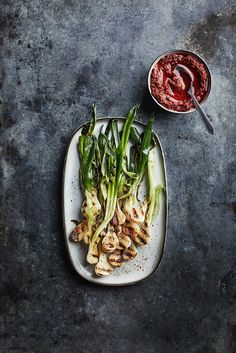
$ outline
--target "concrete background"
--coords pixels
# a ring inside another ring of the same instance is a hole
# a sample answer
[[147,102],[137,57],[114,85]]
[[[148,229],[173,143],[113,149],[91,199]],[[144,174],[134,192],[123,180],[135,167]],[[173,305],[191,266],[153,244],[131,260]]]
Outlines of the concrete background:
[[[36,352],[65,353],[126,352],[145,353],[236,353],[236,265],[235,216],[236,209],[235,110],[235,8],[233,0],[200,1],[186,0],[157,1],[151,0],[92,1],[60,0],[0,0],[1,88],[1,216],[1,252],[0,256],[1,284],[0,353]],[[169,183],[169,219],[167,243],[160,270],[153,278],[136,286],[119,288],[103,288],[92,285],[81,279],[71,267],[65,249],[62,228],[61,205],[61,184],[63,160],[67,144],[73,130],[89,118],[91,104],[95,99],[99,116],[124,115],[133,104],[141,101],[144,122],[155,107],[147,94],[146,83],[148,68],[157,55],[172,48],[192,49],[204,57],[212,70],[213,80],[212,94],[205,105],[217,132],[213,137],[209,135],[196,113],[185,116],[175,116],[158,110],[155,127],[165,150]]]

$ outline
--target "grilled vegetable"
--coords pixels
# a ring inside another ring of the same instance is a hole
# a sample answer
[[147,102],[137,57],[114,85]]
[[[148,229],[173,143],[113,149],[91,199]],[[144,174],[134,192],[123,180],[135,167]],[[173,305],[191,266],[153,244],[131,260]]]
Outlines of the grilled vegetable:
[[114,267],[120,267],[124,261],[122,254],[122,250],[115,250],[109,257],[109,263]]
[[71,240],[75,242],[78,242],[82,240],[85,233],[87,233],[88,229],[87,225],[87,221],[84,219],[82,222],[77,225],[75,229],[71,232],[70,237]]
[[160,186],[161,185],[155,186],[154,183],[154,158],[153,151],[150,151],[148,158],[148,190],[149,188],[148,195],[148,208],[145,217],[145,221],[144,221],[142,226],[141,231],[139,234],[141,238],[145,240],[145,242],[148,242],[150,238],[150,230],[152,221],[154,216],[158,216],[157,215],[159,211],[159,203],[160,191],[164,191],[164,187]]
[[[152,220],[159,208],[159,197],[162,187],[154,185],[154,161],[151,149],[154,147],[152,130],[154,115],[150,118],[143,134],[139,134],[138,130],[132,125],[138,110],[137,105],[130,109],[121,132],[119,130],[117,120],[111,119],[104,130],[102,125],[97,137],[93,134],[96,123],[96,108],[95,103],[92,107],[92,114],[90,122],[83,127],[78,143],[78,150],[80,161],[80,182],[84,195],[84,199],[81,209],[83,218],[80,223],[76,221],[77,225],[70,235],[70,239],[77,243],[83,239],[88,246],[87,261],[91,264],[95,264],[95,272],[99,277],[111,274],[114,267],[119,267],[126,261],[133,259],[137,255],[138,251],[134,244],[142,245],[147,243],[150,238],[150,228]],[[148,184],[148,195],[141,202],[138,198],[138,189],[146,173],[147,174]],[[128,142],[132,144],[129,148]]]
[[117,249],[117,248],[119,244],[119,240],[115,232],[114,231],[114,227],[109,225],[108,230],[102,241],[102,247],[105,252],[110,252],[110,253]]
[[124,253],[123,254],[123,259],[127,261],[128,260],[132,259],[136,257],[138,253],[137,249],[134,244],[132,244],[128,247],[130,248],[125,249]]
[[[83,189],[84,193],[84,201],[81,209],[84,220],[77,227],[77,229],[72,232],[71,237],[72,241],[76,239],[74,235],[76,231],[79,235],[77,241],[84,239],[84,242],[88,244],[93,234],[93,227],[96,222],[97,217],[101,211],[101,206],[98,199],[97,194],[97,186],[95,182],[94,174],[94,170],[93,166],[95,162],[96,155],[95,151],[97,142],[96,143],[96,138],[93,134],[96,121],[96,107],[93,103],[92,110],[92,116],[89,124],[85,125],[79,138],[78,146],[78,150],[80,158],[80,177],[81,185]],[[83,224],[86,224],[86,231],[84,228]],[[84,229],[83,233],[80,231]]]
[[105,253],[104,253],[101,248],[100,251],[99,260],[95,267],[95,273],[99,276],[104,276],[109,275],[113,272],[113,268],[108,261]]

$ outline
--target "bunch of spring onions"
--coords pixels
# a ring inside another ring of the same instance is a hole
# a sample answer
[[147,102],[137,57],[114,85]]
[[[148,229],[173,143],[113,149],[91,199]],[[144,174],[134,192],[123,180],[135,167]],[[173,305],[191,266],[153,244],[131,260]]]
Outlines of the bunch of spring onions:
[[[131,108],[120,132],[118,128],[117,120],[111,118],[106,127],[101,128],[99,134],[95,136],[94,131],[96,120],[96,108],[94,103],[92,107],[92,116],[90,122],[83,127],[78,143],[78,149],[80,161],[80,184],[83,190],[84,200],[81,209],[83,218],[81,222],[77,222],[76,227],[70,235],[70,239],[75,242],[84,241],[88,246],[87,262],[95,265],[95,273],[100,276],[110,274],[114,267],[120,267],[126,260],[133,259],[137,254],[136,245],[142,245],[148,243],[150,239],[150,228],[153,217],[158,210],[159,196],[162,187],[154,185],[154,159],[152,150],[155,144],[152,131],[154,116],[150,117],[144,133],[140,135],[136,128],[132,125],[138,110],[138,105]],[[138,189],[145,175],[147,176],[148,188],[148,193],[144,200],[138,201]],[[126,153],[129,149],[129,159]],[[127,149],[130,141],[131,147]]]

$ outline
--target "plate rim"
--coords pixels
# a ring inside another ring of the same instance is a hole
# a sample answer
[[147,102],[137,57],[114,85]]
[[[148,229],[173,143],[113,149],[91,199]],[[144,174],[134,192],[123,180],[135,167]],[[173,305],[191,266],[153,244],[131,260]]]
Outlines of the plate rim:
[[[69,249],[66,231],[65,220],[65,199],[64,195],[65,183],[65,179],[66,161],[67,163],[69,149],[73,138],[80,129],[89,122],[89,120],[79,126],[72,134],[67,145],[67,146],[63,163],[62,188],[62,207],[63,229],[64,239],[68,256],[73,267],[77,274],[86,280],[92,283],[102,286],[118,287],[125,286],[133,285],[149,279],[159,270],[162,260],[166,245],[167,232],[168,220],[168,187],[166,167],[165,158],[163,148],[160,141],[158,136],[154,130],[153,132],[157,141],[161,152],[163,164],[165,187],[165,226],[163,244],[161,251],[160,257],[155,267],[152,272],[148,275],[142,278],[137,280],[124,283],[106,283],[98,282],[96,278],[92,278],[88,277],[80,272],[78,270],[75,266]],[[126,119],[125,117],[115,116],[111,116],[109,117],[100,117],[95,120],[97,121],[115,119],[125,121]],[[134,120],[134,123],[139,125],[146,128],[146,124],[138,120]]]

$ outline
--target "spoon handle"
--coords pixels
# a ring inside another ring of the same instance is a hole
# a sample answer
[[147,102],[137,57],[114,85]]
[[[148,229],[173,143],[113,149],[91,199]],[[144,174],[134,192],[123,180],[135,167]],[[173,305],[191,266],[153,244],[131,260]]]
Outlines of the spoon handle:
[[190,95],[196,107],[200,113],[201,116],[210,134],[211,133],[213,136],[214,132],[214,128],[207,115],[201,106],[192,92],[189,92]]

